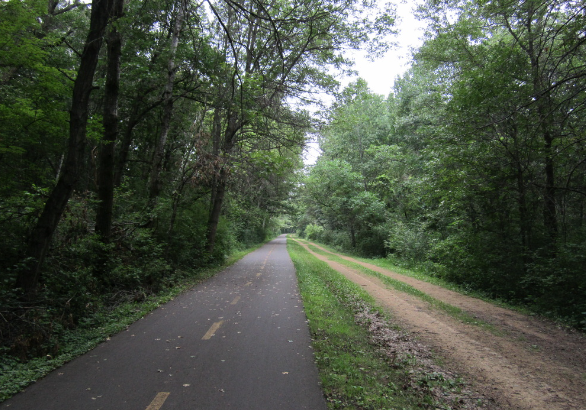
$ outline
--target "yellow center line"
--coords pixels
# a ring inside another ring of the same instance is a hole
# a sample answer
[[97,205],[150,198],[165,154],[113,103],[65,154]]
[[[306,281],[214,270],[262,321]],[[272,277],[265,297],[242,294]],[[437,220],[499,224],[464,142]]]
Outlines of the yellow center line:
[[146,409],[147,410],[159,410],[162,406],[167,398],[170,394],[169,392],[159,392],[153,400]]
[[263,274],[260,272],[256,274],[256,277],[259,277]]
[[209,340],[215,333],[220,327],[223,323],[224,322],[223,320],[213,324],[203,337],[202,340]]
[[252,282],[248,282],[243,286],[248,286],[252,285]]
[[231,303],[231,305],[235,305],[240,299],[240,296],[237,296]]

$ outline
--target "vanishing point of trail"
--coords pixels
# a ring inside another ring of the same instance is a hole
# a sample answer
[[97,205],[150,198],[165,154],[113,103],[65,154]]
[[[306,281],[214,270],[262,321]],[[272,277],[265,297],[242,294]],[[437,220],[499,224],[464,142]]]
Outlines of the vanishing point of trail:
[[193,409],[325,409],[326,405],[318,381],[307,323],[298,291],[295,271],[286,249],[286,237],[281,236],[241,260],[216,276],[174,299],[93,350],[58,369],[0,406],[9,409],[109,410],[132,409],[140,410]]

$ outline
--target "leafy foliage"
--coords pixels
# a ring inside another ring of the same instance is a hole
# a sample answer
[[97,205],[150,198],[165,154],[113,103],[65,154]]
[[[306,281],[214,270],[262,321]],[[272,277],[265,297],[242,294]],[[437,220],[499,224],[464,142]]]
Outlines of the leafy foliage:
[[303,146],[313,120],[301,105],[317,91],[331,92],[337,84],[326,68],[347,66],[342,47],[358,47],[367,43],[380,50],[384,48],[377,35],[392,31],[392,10],[374,11],[375,2],[341,1],[267,2],[263,0],[205,2],[209,6],[184,0],[88,2],[73,0],[10,0],[0,2],[0,229],[0,314],[7,320],[0,323],[0,350],[4,366],[62,353],[61,340],[75,330],[101,325],[96,318],[121,305],[139,303],[162,293],[201,268],[221,263],[235,251],[264,241],[293,226],[287,214],[293,207],[288,199],[297,184]]
[[[366,255],[384,254],[398,264],[412,266],[496,297],[525,305],[553,317],[562,317],[575,326],[583,326],[586,279],[582,248],[584,240],[585,148],[583,107],[586,87],[584,21],[584,6],[573,1],[539,0],[522,2],[444,2],[428,1],[418,12],[430,22],[427,40],[414,56],[414,65],[395,85],[395,90],[386,100],[370,93],[362,81],[350,85],[338,98],[321,133],[322,155],[305,180],[305,212],[299,220],[299,228],[316,225],[324,229],[315,238]],[[344,231],[349,231],[352,241],[340,241]]]

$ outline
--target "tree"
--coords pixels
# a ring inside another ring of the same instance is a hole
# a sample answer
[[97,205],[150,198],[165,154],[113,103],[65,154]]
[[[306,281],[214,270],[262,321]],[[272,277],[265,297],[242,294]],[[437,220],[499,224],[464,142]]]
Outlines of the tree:
[[88,109],[90,94],[93,88],[93,79],[96,68],[105,30],[107,26],[110,12],[109,3],[105,0],[93,0],[92,6],[90,26],[74,84],[70,112],[68,150],[58,182],[47,200],[42,213],[30,235],[27,254],[31,260],[28,267],[19,273],[17,284],[32,296],[36,291],[41,267],[48,250],[51,239],[67,203],[73,191],[83,165],[86,143],[86,129],[88,117]]
[[331,79],[320,66],[327,64],[339,65],[345,61],[338,53],[344,43],[356,46],[367,41],[370,33],[390,30],[390,25],[382,24],[381,18],[387,23],[390,17],[386,14],[371,21],[366,18],[369,9],[352,0],[336,3],[309,1],[301,3],[269,4],[258,0],[242,3],[231,2],[209,5],[217,20],[228,62],[225,81],[216,101],[212,132],[214,143],[214,153],[223,159],[212,189],[208,227],[208,253],[213,253],[216,231],[225,193],[230,158],[235,147],[244,139],[252,135],[250,128],[255,127],[254,135],[271,139],[271,128],[263,129],[255,125],[264,117],[279,122],[287,121],[290,126],[298,122],[300,128],[307,126],[303,115],[295,114],[286,107],[286,98],[310,94],[310,87],[325,89],[331,84]]
[[111,14],[112,20],[107,37],[107,75],[105,87],[103,122],[104,134],[99,159],[98,190],[98,198],[99,202],[96,218],[96,230],[105,241],[109,240],[111,230],[114,195],[114,153],[115,143],[118,137],[118,106],[120,83],[120,63],[122,52],[122,41],[121,34],[117,26],[117,21],[123,14],[124,0],[112,0]]
[[[545,300],[557,299],[561,307],[564,289],[581,287],[584,280],[576,274],[585,261],[570,255],[567,250],[576,246],[575,240],[583,234],[581,207],[578,203],[583,201],[583,179],[575,173],[584,166],[584,137],[578,126],[582,119],[574,113],[582,112],[585,71],[583,27],[585,7],[575,1],[476,2],[428,2],[428,10],[433,17],[435,33],[417,55],[418,66],[448,75],[444,132],[430,140],[430,147],[438,160],[433,168],[435,190],[443,193],[439,199],[454,229],[446,228],[437,255],[449,264],[452,277],[501,294],[509,293],[520,299],[546,304]],[[464,265],[469,273],[458,275],[453,272]],[[551,285],[553,270],[557,289]],[[454,11],[452,19],[442,17]]]
[[367,228],[369,224],[381,223],[384,212],[384,206],[373,193],[365,190],[362,175],[352,170],[351,166],[348,162],[341,160],[329,160],[320,158],[311,171],[305,183],[304,192],[306,202],[309,208],[313,209],[312,214],[330,229],[335,230],[341,227],[348,232],[352,249],[357,249],[357,231]]

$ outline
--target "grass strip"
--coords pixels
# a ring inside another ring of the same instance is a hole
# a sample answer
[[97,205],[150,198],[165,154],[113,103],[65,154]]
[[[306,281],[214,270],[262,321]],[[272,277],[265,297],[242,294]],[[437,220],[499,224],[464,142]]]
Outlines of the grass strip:
[[355,262],[349,261],[338,256],[324,251],[316,247],[310,243],[307,243],[310,249],[316,253],[325,256],[330,260],[337,262],[371,276],[375,277],[380,280],[386,285],[391,287],[397,290],[416,297],[428,303],[431,307],[442,311],[450,316],[467,324],[478,326],[496,335],[502,334],[494,326],[473,316],[459,308],[439,300],[405,283],[380,273],[367,268]]
[[[344,256],[351,257],[361,262],[368,263],[387,270],[425,282],[436,285],[455,292],[468,296],[482,300],[493,305],[507,309],[513,310],[530,315],[536,315],[531,310],[524,306],[515,305],[501,299],[496,299],[484,292],[473,290],[469,286],[457,284],[425,272],[416,268],[406,268],[395,264],[390,260],[386,258],[365,258],[355,255],[343,252],[325,244],[319,243],[319,246],[326,249],[326,254],[329,252],[336,254],[344,254]],[[310,246],[313,243],[304,239],[298,238],[294,238]]]
[[423,402],[429,402],[429,397],[423,397],[402,387],[408,383],[407,370],[391,366],[387,357],[371,344],[369,331],[355,322],[355,314],[367,307],[372,310],[376,310],[373,298],[358,286],[310,254],[297,243],[288,240],[288,250],[296,269],[301,293],[312,336],[314,349],[323,389],[330,409],[412,409],[419,408]]
[[190,289],[234,263],[249,253],[259,248],[263,243],[254,247],[233,253],[223,264],[205,269],[196,271],[191,275],[183,279],[181,283],[155,295],[149,295],[143,302],[125,302],[112,309],[100,311],[85,319],[83,324],[74,329],[64,331],[59,340],[59,353],[53,357],[49,355],[23,362],[5,356],[0,358],[0,403],[6,400],[55,369],[79,356],[83,355],[110,337],[124,330],[129,326],[163,304],[168,302],[181,293]]

